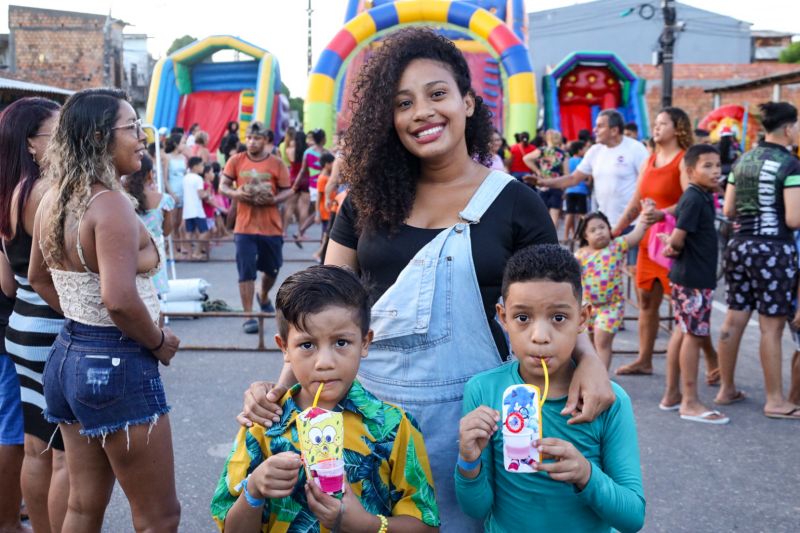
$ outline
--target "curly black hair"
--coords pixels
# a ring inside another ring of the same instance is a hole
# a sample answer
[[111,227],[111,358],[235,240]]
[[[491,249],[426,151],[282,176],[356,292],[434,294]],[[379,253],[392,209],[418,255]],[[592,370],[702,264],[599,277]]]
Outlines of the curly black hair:
[[581,268],[575,257],[567,250],[556,244],[541,244],[539,245],[532,245],[517,251],[508,261],[504,271],[501,291],[505,300],[508,296],[509,286],[514,283],[533,281],[549,281],[558,283],[565,282],[570,284],[579,303],[582,295],[581,274]]
[[409,63],[417,59],[434,60],[446,66],[452,73],[462,96],[469,94],[475,96],[474,114],[466,119],[465,135],[468,152],[473,157],[486,164],[491,161],[490,142],[492,133],[491,112],[472,88],[469,67],[464,57],[452,41],[425,28],[408,28],[393,33],[387,37],[369,60],[356,81],[354,94],[350,103],[353,112],[351,125],[345,134],[343,175],[350,186],[350,197],[358,215],[357,226],[360,230],[384,229],[394,233],[407,218],[412,208],[416,192],[416,182],[420,173],[420,161],[403,146],[394,127],[394,100],[400,79]]

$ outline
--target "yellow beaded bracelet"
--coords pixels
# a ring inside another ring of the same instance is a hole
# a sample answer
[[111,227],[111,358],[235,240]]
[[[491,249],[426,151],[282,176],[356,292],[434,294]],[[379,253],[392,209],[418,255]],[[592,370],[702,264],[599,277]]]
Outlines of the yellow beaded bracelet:
[[378,514],[380,515],[377,515],[381,522],[381,525],[377,533],[387,533],[388,531],[388,519],[383,515]]

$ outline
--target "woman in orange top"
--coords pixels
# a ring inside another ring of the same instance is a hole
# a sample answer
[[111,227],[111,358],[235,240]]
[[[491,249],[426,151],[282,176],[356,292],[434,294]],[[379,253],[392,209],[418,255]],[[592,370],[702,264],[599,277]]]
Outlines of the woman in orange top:
[[[653,138],[656,148],[640,172],[638,187],[621,218],[614,229],[614,234],[618,235],[636,219],[640,212],[640,200],[652,200],[655,204],[655,209],[649,216],[648,222],[653,223],[664,219],[665,213],[674,214],[674,210],[688,181],[683,164],[684,152],[694,143],[691,123],[687,114],[679,108],[667,107],[657,115],[653,128]],[[669,290],[668,270],[654,262],[648,255],[648,246],[651,227],[639,245],[636,269],[637,297],[639,304],[639,354],[636,362],[617,368],[617,374],[652,374],[652,356],[659,325],[659,311],[664,292]],[[678,374],[667,369],[668,382]]]

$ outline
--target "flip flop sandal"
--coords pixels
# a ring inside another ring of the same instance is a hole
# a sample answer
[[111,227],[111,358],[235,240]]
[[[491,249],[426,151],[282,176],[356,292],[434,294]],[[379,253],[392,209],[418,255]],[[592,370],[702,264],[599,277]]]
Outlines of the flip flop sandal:
[[670,412],[671,412],[679,410],[680,406],[680,402],[672,405],[663,405],[665,404],[659,402],[658,407],[661,411]]
[[[680,415],[681,419],[694,422],[718,425],[728,424],[731,420],[718,411],[714,410],[706,411],[699,415]],[[711,418],[715,416],[721,418]]]
[[714,400],[714,404],[724,406],[734,404],[743,401],[747,399],[747,395],[742,391],[737,391],[733,398],[729,400],[720,401]]
[[770,413],[764,412],[765,416],[772,419],[783,419],[800,420],[800,408],[794,408],[784,413]]

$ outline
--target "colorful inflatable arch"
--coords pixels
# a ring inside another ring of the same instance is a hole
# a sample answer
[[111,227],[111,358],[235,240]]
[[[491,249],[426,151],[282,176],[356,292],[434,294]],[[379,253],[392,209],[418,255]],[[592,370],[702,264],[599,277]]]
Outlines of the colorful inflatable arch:
[[[278,60],[265,50],[232,36],[212,36],[190,44],[155,63],[146,110],[146,121],[158,127],[187,127],[197,122],[209,134],[209,148],[215,151],[224,135],[227,122],[239,121],[242,140],[247,125],[254,120],[259,120],[272,129],[280,138],[286,127],[288,103],[280,93],[281,84]],[[253,59],[221,62],[204,61],[218,51],[225,49],[235,50]]]
[[[523,0],[502,0],[471,2],[444,0],[407,0],[403,1],[375,0],[351,0],[348,7],[346,24],[322,53],[310,77],[304,112],[306,130],[321,128],[329,132],[337,130],[337,112],[343,112],[344,93],[350,88],[345,79],[349,64],[372,42],[399,28],[410,26],[432,26],[447,33],[467,56],[476,90],[492,109],[498,121],[496,125],[508,135],[523,131],[535,131],[538,119],[534,76],[525,41],[525,13]],[[503,16],[502,20],[478,4],[485,5],[497,14]],[[470,53],[482,54],[486,57],[469,57]]]
[[543,79],[543,89],[545,104],[545,127],[560,130],[567,139],[576,140],[580,129],[592,130],[597,114],[604,109],[616,109],[622,113],[627,122],[636,122],[641,138],[649,136],[649,124],[645,99],[645,80],[638,77],[612,52],[576,52],[568,56]]
[[755,145],[759,128],[758,122],[754,116],[748,112],[747,107],[731,104],[722,106],[710,112],[698,123],[697,128],[709,131],[711,141],[715,143],[719,142],[722,131],[727,128],[731,131],[744,151]]

